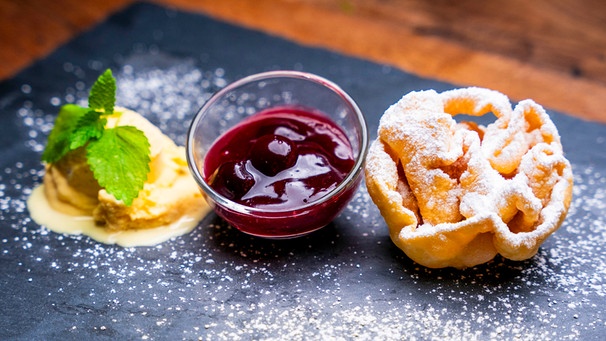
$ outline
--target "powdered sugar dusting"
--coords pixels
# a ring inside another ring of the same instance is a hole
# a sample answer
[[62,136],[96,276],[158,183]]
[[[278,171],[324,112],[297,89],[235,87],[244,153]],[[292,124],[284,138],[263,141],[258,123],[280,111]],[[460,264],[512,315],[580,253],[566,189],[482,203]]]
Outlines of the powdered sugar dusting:
[[[569,215],[561,229],[552,236],[532,259],[520,263],[499,258],[486,265],[461,271],[428,269],[411,262],[390,242],[384,221],[371,201],[364,184],[336,223],[310,236],[290,241],[267,241],[244,236],[210,214],[193,233],[155,247],[127,248],[100,244],[81,236],[65,236],[52,233],[30,221],[25,202],[35,184],[40,183],[44,173],[38,159],[57,112],[44,112],[36,101],[26,100],[12,114],[18,122],[29,154],[6,162],[0,172],[0,259],[2,266],[3,307],[2,338],[40,338],[93,336],[100,338],[156,340],[165,339],[200,340],[297,339],[367,340],[434,339],[597,339],[606,329],[605,310],[606,232],[605,209],[606,181],[603,168],[574,162],[575,188]],[[118,104],[139,111],[181,143],[185,137],[188,122],[204,100],[229,80],[223,69],[203,70],[188,62],[165,68],[142,68],[127,64],[115,72],[121,92]],[[87,84],[78,82],[47,104],[53,107],[85,98]],[[21,92],[28,95],[36,90],[23,83]],[[72,65],[65,72],[76,72],[77,67]],[[24,326],[17,335],[13,326]]]

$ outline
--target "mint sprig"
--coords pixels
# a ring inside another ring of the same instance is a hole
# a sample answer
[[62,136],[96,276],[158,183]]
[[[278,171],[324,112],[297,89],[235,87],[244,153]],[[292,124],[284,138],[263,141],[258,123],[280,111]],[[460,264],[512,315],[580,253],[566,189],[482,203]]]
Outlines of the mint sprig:
[[48,163],[54,163],[58,161],[70,151],[71,140],[71,136],[76,127],[79,120],[82,117],[88,112],[88,109],[74,104],[66,104],[61,107],[58,116],[55,121],[55,125],[49,135],[46,147],[42,154],[42,160]]
[[48,163],[56,163],[71,151],[82,147],[86,149],[87,162],[100,186],[104,188],[117,199],[130,206],[143,187],[150,169],[150,144],[144,133],[135,127],[131,126],[119,126],[112,128],[106,128],[107,116],[114,114],[116,81],[111,72],[108,68],[97,80],[92,87],[89,96],[89,104],[88,108],[72,104],[62,106],[48,139],[47,145],[42,155],[42,160]]
[[112,74],[111,70],[107,69],[104,73],[100,75],[96,82],[93,85],[89,94],[89,109],[96,111],[101,111],[110,114],[114,111],[116,87],[116,81]]
[[101,117],[101,113],[94,111],[89,111],[79,118],[77,123],[70,136],[70,151],[86,145],[89,141],[102,138],[106,122],[107,124],[107,119]]

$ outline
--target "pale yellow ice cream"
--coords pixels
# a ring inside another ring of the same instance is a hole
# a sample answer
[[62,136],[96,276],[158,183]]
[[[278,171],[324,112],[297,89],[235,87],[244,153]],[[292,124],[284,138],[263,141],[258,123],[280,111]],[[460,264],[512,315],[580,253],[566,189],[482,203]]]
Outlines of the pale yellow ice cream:
[[85,151],[81,148],[73,151],[57,163],[47,165],[44,181],[44,193],[51,207],[58,211],[72,215],[93,216],[95,223],[112,230],[146,229],[171,224],[186,215],[197,215],[194,213],[207,209],[207,205],[189,172],[186,160],[184,147],[178,146],[151,123],[139,114],[123,108],[116,108],[114,114],[108,117],[107,127],[124,126],[134,126],[144,132],[150,143],[150,172],[144,187],[130,207],[125,205],[99,186],[86,162]]

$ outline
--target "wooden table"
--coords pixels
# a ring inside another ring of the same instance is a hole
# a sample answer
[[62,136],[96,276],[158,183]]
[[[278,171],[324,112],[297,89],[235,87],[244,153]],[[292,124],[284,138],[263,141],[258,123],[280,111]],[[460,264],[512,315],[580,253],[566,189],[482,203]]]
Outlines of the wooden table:
[[[217,18],[284,37],[308,45],[319,46],[382,63],[387,63],[422,76],[461,84],[492,88],[503,92],[515,100],[531,98],[547,107],[582,118],[606,123],[606,110],[602,107],[606,102],[606,2],[599,0],[540,0],[536,1],[516,0],[477,1],[473,0],[446,1],[373,0],[156,0],[156,2],[183,10],[205,13]],[[42,58],[77,34],[101,21],[110,14],[130,4],[133,0],[82,1],[78,0],[0,0],[0,79],[8,78],[37,59]]]

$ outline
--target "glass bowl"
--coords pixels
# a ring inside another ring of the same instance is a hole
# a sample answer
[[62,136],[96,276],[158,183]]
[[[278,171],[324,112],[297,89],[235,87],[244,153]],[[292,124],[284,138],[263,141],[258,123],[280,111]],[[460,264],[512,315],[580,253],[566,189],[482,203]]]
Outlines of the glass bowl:
[[[291,238],[304,235],[326,226],[344,209],[355,193],[362,179],[362,170],[369,143],[368,130],[364,117],[357,105],[350,96],[334,83],[314,74],[294,71],[270,71],[249,76],[230,84],[211,97],[196,114],[189,129],[186,146],[189,167],[207,201],[217,214],[234,227],[250,235],[268,238]],[[213,189],[207,182],[210,174],[205,174],[204,160],[209,149],[220,136],[243,120],[259,112],[278,107],[291,107],[322,113],[343,130],[347,136],[351,145],[355,162],[351,170],[335,188],[319,199],[292,209],[274,209],[251,207],[230,200]]]

